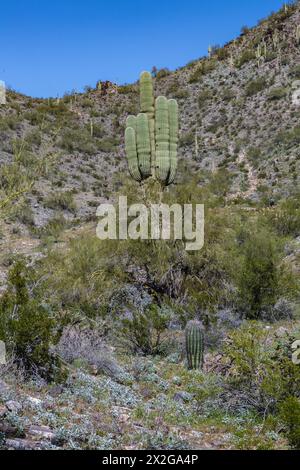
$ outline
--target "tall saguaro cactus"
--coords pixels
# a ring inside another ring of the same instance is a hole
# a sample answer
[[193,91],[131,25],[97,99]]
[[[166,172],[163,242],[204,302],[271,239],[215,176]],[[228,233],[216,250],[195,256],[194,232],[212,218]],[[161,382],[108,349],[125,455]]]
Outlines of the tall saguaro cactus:
[[188,368],[191,370],[198,370],[203,367],[204,357],[204,336],[202,324],[198,321],[190,321],[187,325],[185,330],[186,340],[186,348]]
[[169,100],[165,97],[161,96],[154,100],[152,75],[148,72],[142,72],[140,79],[140,96],[141,112],[137,117],[131,116],[127,117],[125,136],[125,144],[130,174],[138,182],[145,180],[151,177],[156,179],[166,186],[174,182],[177,170],[177,157],[179,128],[178,105],[176,100]]

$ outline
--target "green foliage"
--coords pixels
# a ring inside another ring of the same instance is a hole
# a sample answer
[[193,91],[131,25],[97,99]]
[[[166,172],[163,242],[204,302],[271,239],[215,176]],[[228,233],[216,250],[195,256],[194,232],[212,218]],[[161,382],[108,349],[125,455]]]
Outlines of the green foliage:
[[214,60],[202,60],[199,64],[191,74],[189,79],[189,83],[196,83],[200,81],[205,75],[211,72],[215,69],[217,65],[217,61],[213,59]]
[[252,50],[245,50],[238,58],[235,63],[236,67],[239,68],[240,68],[247,63],[255,59],[256,57],[255,52]]
[[268,231],[262,230],[247,237],[243,247],[243,258],[239,275],[237,282],[241,307],[248,318],[253,319],[259,318],[264,312],[269,310],[276,302],[282,291],[280,284],[279,254],[275,242]]
[[79,151],[80,152],[90,154],[96,153],[96,148],[92,138],[88,129],[84,128],[83,129],[77,128],[79,129],[66,129],[63,133],[61,139],[60,146],[69,152]]
[[227,376],[227,379],[232,387],[243,392],[242,400],[249,403],[252,408],[266,416],[271,413],[277,412],[279,405],[290,396],[299,396],[300,374],[300,369],[298,365],[293,364],[291,356],[291,345],[297,336],[298,332],[295,332],[295,337],[288,335],[274,339],[272,332],[266,330],[265,326],[255,322],[251,322],[243,325],[240,329],[230,333],[229,337],[226,343],[224,352],[230,366]]
[[199,109],[202,109],[207,103],[207,102],[213,98],[213,94],[211,90],[207,88],[205,89],[203,89],[200,93],[199,91],[198,99],[198,103]]
[[153,305],[144,312],[138,311],[136,310],[132,312],[132,318],[126,318],[121,321],[121,330],[120,332],[121,338],[127,347],[134,353],[146,355],[153,355],[162,354],[164,350],[164,345],[166,341],[166,335],[164,335],[168,327],[171,317],[170,311],[167,309],[161,308],[156,305]]
[[271,227],[275,229],[279,236],[291,236],[296,238],[300,233],[300,204],[299,199],[295,198],[291,198],[281,202],[274,210],[268,213],[267,218],[269,222]]
[[288,397],[282,404],[280,410],[280,417],[286,429],[286,433],[290,446],[296,450],[300,450],[300,403],[299,398],[293,397]]
[[170,76],[170,72],[167,68],[163,68],[159,70],[158,70],[155,75],[158,80],[159,80],[168,76],[169,74]]
[[203,367],[204,357],[204,338],[203,327],[201,323],[197,321],[193,320],[187,323],[185,332],[186,342],[186,348],[188,367],[191,370],[198,370]]
[[268,95],[268,100],[273,101],[282,99],[286,97],[287,93],[288,92],[286,88],[280,87],[276,88],[271,89]]
[[70,191],[66,191],[64,192],[57,192],[50,194],[44,202],[44,206],[49,208],[52,209],[58,209],[67,210],[73,213],[76,209],[76,205],[74,199],[73,193]]
[[261,77],[256,80],[254,80],[248,83],[245,93],[247,97],[249,97],[253,96],[258,93],[262,91],[266,88],[267,84],[267,82],[265,78],[263,77]]
[[23,366],[28,373],[33,373],[37,371],[40,375],[51,381],[59,371],[59,361],[52,356],[50,352],[50,346],[57,339],[55,329],[55,322],[49,307],[45,305],[39,295],[35,291],[36,297],[33,293],[36,281],[33,271],[27,267],[24,261],[21,260],[16,262],[9,273],[8,282],[8,288],[0,300],[0,339],[4,341],[8,349],[14,356],[17,363]]

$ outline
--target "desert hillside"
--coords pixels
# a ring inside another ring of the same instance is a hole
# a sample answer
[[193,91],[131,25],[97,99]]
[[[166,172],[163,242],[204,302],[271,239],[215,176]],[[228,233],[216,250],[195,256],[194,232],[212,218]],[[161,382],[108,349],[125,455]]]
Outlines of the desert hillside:
[[[205,203],[205,245],[202,251],[188,254],[180,242],[101,241],[96,238],[96,209],[101,202],[113,201],[122,193],[134,202],[143,197],[141,186],[129,178],[123,138],[127,116],[139,112],[139,83],[120,85],[99,81],[95,87],[87,87],[84,93],[69,92],[60,98],[39,99],[25,96],[11,89],[7,91],[7,104],[0,106],[0,337],[6,344],[8,362],[0,367],[0,448],[29,449],[300,449],[300,366],[292,362],[292,344],[300,338],[299,270],[300,266],[300,7],[298,1],[260,21],[253,29],[244,28],[240,36],[224,46],[212,46],[207,57],[200,58],[175,71],[152,69],[155,94],[178,100],[180,116],[179,168],[176,180],[164,193],[165,202]],[[202,327],[204,353],[202,370],[187,370],[184,328],[193,320]]]

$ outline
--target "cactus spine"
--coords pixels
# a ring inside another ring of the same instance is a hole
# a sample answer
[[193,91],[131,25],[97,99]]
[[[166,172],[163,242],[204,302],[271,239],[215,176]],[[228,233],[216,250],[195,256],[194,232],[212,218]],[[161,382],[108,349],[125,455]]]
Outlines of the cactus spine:
[[204,361],[204,336],[202,324],[198,321],[190,321],[187,325],[185,330],[186,342],[186,349],[188,368],[191,370],[197,370],[202,369]]
[[129,116],[126,123],[125,144],[130,174],[135,180],[139,182],[152,176],[166,186],[174,182],[177,170],[178,129],[179,131],[178,106],[176,100],[170,100],[161,96],[154,101],[152,75],[148,72],[142,72],[140,79],[140,96],[141,112],[137,117]]

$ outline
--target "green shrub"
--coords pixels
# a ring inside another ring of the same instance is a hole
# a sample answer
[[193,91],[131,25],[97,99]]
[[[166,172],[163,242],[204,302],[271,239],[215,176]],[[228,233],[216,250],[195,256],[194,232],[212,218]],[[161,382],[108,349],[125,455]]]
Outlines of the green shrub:
[[213,71],[216,67],[217,65],[217,61],[215,60],[202,60],[199,64],[191,74],[189,79],[189,83],[196,83],[200,81],[202,77]]
[[293,364],[291,356],[291,345],[297,336],[298,332],[293,335],[288,335],[275,339],[270,331],[266,330],[265,326],[256,322],[248,322],[239,329],[230,333],[225,345],[224,352],[230,366],[227,375],[228,384],[237,392],[242,392],[240,399],[246,405],[264,415],[277,413],[281,404],[290,396],[299,397],[300,377],[300,369],[298,365]]
[[290,69],[290,75],[295,78],[300,79],[300,65],[298,65],[294,66],[294,67]]
[[279,100],[286,97],[287,93],[288,92],[286,88],[280,87],[276,88],[271,89],[268,95],[268,100],[272,101],[277,100]]
[[275,137],[274,141],[279,144],[296,145],[300,143],[300,127],[297,126],[290,130],[290,129],[283,131],[279,132],[277,136]]
[[280,293],[280,281],[279,258],[275,242],[267,231],[262,231],[257,233],[252,233],[246,241],[243,248],[244,255],[241,265],[241,270],[237,281],[239,292],[239,301],[242,309],[248,318],[252,319],[256,319],[260,317],[264,311],[268,311],[276,302]]
[[256,58],[255,53],[253,50],[245,50],[238,58],[235,63],[235,64],[237,68],[241,68],[243,65]]
[[8,282],[8,288],[0,300],[0,339],[4,341],[9,352],[13,354],[17,363],[23,366],[29,374],[37,372],[40,375],[48,380],[53,380],[59,372],[60,366],[58,359],[54,358],[50,352],[50,347],[56,339],[55,322],[49,307],[45,305],[39,295],[33,296],[35,281],[34,272],[26,266],[25,261],[19,260],[14,265],[9,273]]
[[281,236],[289,236],[296,237],[300,235],[300,202],[296,199],[289,199],[280,203],[279,207],[274,210],[268,214],[267,218],[269,222],[271,227],[275,228],[276,232]]
[[158,80],[166,77],[171,73],[167,68],[163,68],[156,72],[156,77]]
[[76,205],[74,199],[73,194],[70,190],[65,192],[55,193],[50,194],[44,202],[44,206],[49,208],[52,209],[58,209],[67,210],[73,213],[76,209]]
[[192,145],[195,141],[195,137],[194,133],[190,132],[188,132],[184,134],[180,137],[180,145]]
[[200,93],[199,91],[198,100],[198,105],[200,109],[202,109],[208,101],[212,99],[213,98],[213,94],[212,91],[207,88],[208,89],[203,89]]
[[295,397],[289,397],[282,403],[280,411],[280,416],[283,423],[286,429],[286,433],[290,446],[296,450],[300,450],[300,400]]
[[101,139],[103,140],[98,141],[97,146],[98,150],[103,152],[107,153],[115,151],[117,147],[119,144],[119,139],[117,138],[112,137],[109,137],[105,138]]
[[152,355],[161,354],[163,351],[163,346],[166,339],[164,335],[171,319],[170,311],[159,308],[158,306],[153,305],[144,312],[138,311],[136,310],[132,312],[132,318],[126,318],[121,321],[121,337],[131,352],[146,355]]
[[88,129],[84,128],[85,129],[66,129],[63,133],[61,138],[60,145],[63,149],[65,149],[69,152],[78,151],[83,153],[92,154],[96,152],[95,144],[92,138]]
[[248,83],[245,93],[247,97],[249,97],[253,96],[258,93],[262,91],[266,88],[267,84],[267,82],[265,78],[263,77],[261,77],[256,80],[254,80]]

